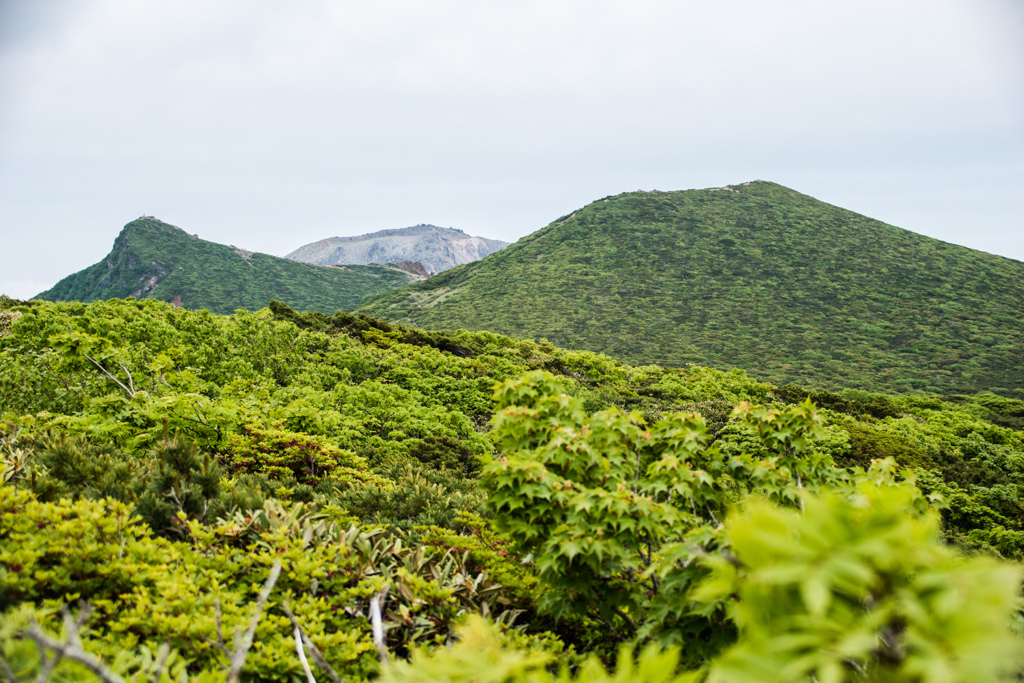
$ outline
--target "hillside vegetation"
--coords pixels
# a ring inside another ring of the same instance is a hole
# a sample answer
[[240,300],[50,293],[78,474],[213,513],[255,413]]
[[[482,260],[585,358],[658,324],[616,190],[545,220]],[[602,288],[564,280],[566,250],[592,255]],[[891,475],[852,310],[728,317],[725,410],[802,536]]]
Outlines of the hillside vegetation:
[[155,219],[144,217],[127,224],[118,236],[110,253],[104,260],[64,279],[37,297],[49,301],[92,301],[130,296],[171,302],[192,309],[206,309],[218,313],[230,313],[240,308],[255,310],[265,307],[272,299],[287,300],[298,310],[353,310],[366,295],[406,284],[417,277],[396,267],[359,265],[342,268],[315,266],[198,239],[178,228]]
[[[0,658],[13,680],[67,679],[152,681],[303,681],[306,658],[320,680],[429,680],[564,681],[996,681],[1015,674],[1021,649],[1018,589],[1024,552],[1024,402],[989,393],[946,397],[817,392],[755,381],[740,371],[629,365],[601,355],[484,332],[431,332],[352,314],[299,313],[283,305],[224,316],[149,300],[49,303],[0,300]],[[380,613],[385,640],[374,636],[373,615]]]
[[775,383],[902,392],[960,393],[987,390],[1009,396],[1024,396],[1024,263],[938,241],[830,205],[770,182],[758,182],[707,190],[626,193],[596,201],[477,263],[460,266],[425,281],[369,298],[359,310],[374,317],[436,329],[485,330],[599,352],[631,362],[680,367],[690,363],[726,368],[741,367],[755,377]]

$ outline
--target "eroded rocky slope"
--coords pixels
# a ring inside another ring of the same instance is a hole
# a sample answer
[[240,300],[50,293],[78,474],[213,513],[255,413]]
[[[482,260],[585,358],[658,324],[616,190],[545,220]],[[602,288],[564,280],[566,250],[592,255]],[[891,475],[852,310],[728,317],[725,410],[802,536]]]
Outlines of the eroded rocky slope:
[[332,237],[303,246],[287,255],[288,259],[321,265],[392,263],[403,261],[419,262],[431,273],[438,273],[456,266],[476,261],[507,246],[507,242],[471,236],[460,230],[423,224],[401,229],[385,230],[358,236]]

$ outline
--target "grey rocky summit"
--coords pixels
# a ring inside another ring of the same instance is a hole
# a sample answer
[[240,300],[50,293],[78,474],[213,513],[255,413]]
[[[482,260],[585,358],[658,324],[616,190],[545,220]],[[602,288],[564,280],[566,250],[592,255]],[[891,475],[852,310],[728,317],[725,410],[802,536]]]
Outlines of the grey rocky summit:
[[458,265],[476,261],[507,246],[507,242],[471,236],[460,230],[425,224],[420,224],[409,228],[385,230],[358,236],[328,238],[300,247],[284,257],[292,260],[321,265],[358,265],[396,263],[400,261],[420,262],[430,273],[437,273]]

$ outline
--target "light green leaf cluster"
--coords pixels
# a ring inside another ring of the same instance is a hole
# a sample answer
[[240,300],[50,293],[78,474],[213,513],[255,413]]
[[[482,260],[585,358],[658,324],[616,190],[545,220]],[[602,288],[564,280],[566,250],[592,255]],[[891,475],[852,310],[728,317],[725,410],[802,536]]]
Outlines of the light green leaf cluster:
[[1003,680],[1020,664],[1021,641],[1008,630],[1009,618],[1016,605],[1021,568],[985,558],[966,560],[940,542],[938,519],[934,514],[908,515],[916,494],[910,486],[879,486],[863,480],[853,495],[806,495],[804,513],[756,502],[725,522],[733,558],[707,558],[714,571],[696,592],[697,600],[727,600],[739,633],[738,642],[712,664],[708,683],[730,683],[811,680],[827,683],[859,680],[925,683],[981,682]]
[[648,427],[639,415],[614,408],[589,415],[554,376],[538,371],[501,384],[494,393],[500,409],[494,420],[494,438],[500,454],[487,463],[481,475],[498,528],[512,537],[523,553],[531,553],[540,578],[551,590],[543,595],[541,605],[556,615],[597,618],[622,639],[638,635],[668,643],[698,640],[687,654],[699,659],[730,639],[731,627],[720,608],[690,604],[686,592],[705,572],[697,561],[708,553],[724,553],[719,520],[723,519],[730,503],[752,494],[785,505],[800,506],[804,489],[848,484],[849,476],[814,446],[823,432],[820,418],[809,403],[784,410],[739,404],[733,418],[759,444],[761,458],[745,453],[726,454],[711,442],[702,416],[676,412]]
[[221,624],[226,638],[248,626],[254,600],[274,561],[284,568],[255,634],[258,646],[250,653],[245,670],[261,680],[285,680],[301,672],[294,648],[291,623],[278,606],[287,600],[306,633],[336,669],[352,677],[365,677],[377,669],[377,653],[370,637],[368,601],[390,587],[382,608],[392,650],[400,654],[416,644],[443,644],[465,613],[498,613],[499,584],[467,566],[464,553],[435,551],[424,546],[410,547],[378,530],[342,529],[325,516],[271,500],[259,511],[205,525],[181,515],[177,520],[183,541],[153,537],[145,524],[125,505],[111,500],[44,503],[10,485],[0,485],[0,611],[5,628],[13,629],[32,615],[53,631],[59,609],[87,599],[95,613],[84,641],[86,649],[107,662],[115,662],[122,652],[155,651],[165,642],[182,658],[190,674],[218,670],[227,663],[217,646]]
[[555,673],[551,671],[552,657],[547,653],[503,647],[505,638],[483,620],[475,617],[469,619],[459,631],[459,641],[452,647],[432,651],[416,650],[409,662],[401,662],[387,669],[381,679],[382,683],[431,683],[441,681],[456,683],[684,683],[694,680],[694,676],[677,673],[679,654],[677,650],[659,651],[655,648],[645,649],[635,661],[628,648],[622,649],[615,672],[609,672],[596,657],[587,658],[576,673],[563,666]]
[[628,647],[620,651],[613,674],[591,657],[575,672],[555,667],[551,656],[514,647],[481,620],[471,620],[459,632],[460,642],[451,648],[414,652],[411,661],[386,670],[383,680],[392,683],[427,681],[464,681],[468,683],[534,683],[582,681],[698,681],[706,683],[787,683],[791,681],[921,683],[991,683],[1010,679],[1021,660],[1021,641],[1008,627],[1017,602],[1021,568],[989,559],[965,559],[941,543],[936,515],[906,515],[917,496],[911,485],[882,485],[865,477],[851,492],[804,495],[804,512],[759,501],[731,514],[723,530],[732,552],[701,559],[712,570],[692,592],[697,603],[725,602],[739,630],[736,643],[698,669],[680,670],[679,648],[647,647],[636,661]]

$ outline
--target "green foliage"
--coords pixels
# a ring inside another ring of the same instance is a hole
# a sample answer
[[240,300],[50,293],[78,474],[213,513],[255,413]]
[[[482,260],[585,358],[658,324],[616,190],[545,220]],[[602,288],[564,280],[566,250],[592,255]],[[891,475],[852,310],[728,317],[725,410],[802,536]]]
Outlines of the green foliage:
[[250,423],[243,428],[243,434],[230,434],[221,460],[231,473],[264,473],[272,476],[293,478],[301,484],[315,486],[328,476],[341,481],[353,478],[373,481],[372,476],[365,472],[365,462],[350,452],[343,451],[322,436],[265,427]]
[[214,515],[223,514],[224,507],[218,504],[223,470],[218,462],[208,454],[201,454],[194,444],[176,438],[172,440],[166,439],[155,448],[152,455],[153,465],[147,484],[138,499],[136,511],[154,530],[166,530],[179,514],[204,521],[213,509]]
[[509,639],[479,619],[470,619],[459,632],[459,641],[454,647],[430,652],[420,650],[414,653],[410,663],[400,663],[388,669],[382,678],[383,683],[423,683],[448,680],[452,683],[567,683],[574,681],[593,683],[682,683],[693,679],[689,676],[677,675],[678,651],[659,652],[653,648],[645,650],[635,661],[627,647],[621,654],[617,671],[609,673],[597,658],[587,658],[575,675],[564,667],[556,674],[548,671],[554,658],[544,650],[504,647]]
[[695,414],[672,414],[647,428],[639,415],[614,408],[589,415],[552,375],[538,371],[500,385],[495,394],[499,409],[494,421],[494,438],[501,454],[484,467],[483,480],[498,529],[509,534],[523,554],[529,552],[548,591],[541,596],[540,607],[558,616],[592,617],[604,622],[618,639],[639,635],[669,643],[690,641],[687,655],[694,660],[712,653],[730,638],[731,630],[716,610],[700,612],[689,607],[684,593],[702,574],[693,559],[721,550],[719,522],[731,502],[752,493],[785,505],[800,505],[802,488],[845,484],[846,478],[827,455],[814,447],[822,432],[819,417],[809,403],[783,411],[741,404],[733,415],[764,451],[756,457],[746,453],[728,454],[710,442],[703,418]]
[[813,391],[790,385],[777,388],[773,393],[776,399],[788,403],[796,403],[806,400],[811,400],[818,407],[857,416],[868,416],[879,419],[887,417],[898,417],[900,412],[895,402],[887,396],[878,394],[871,394],[866,392],[848,391],[841,394],[825,391]]
[[8,449],[12,456],[18,455],[9,462],[16,464],[5,479],[9,481],[23,481],[41,500],[55,501],[63,497],[98,499],[110,497],[127,502],[135,499],[133,484],[144,476],[137,460],[127,457],[111,444],[96,444],[82,438],[59,434],[44,433],[30,445],[22,443],[27,449]]
[[692,401],[758,399],[770,389],[741,374],[702,369],[672,370],[633,368],[595,354],[559,350],[548,344],[519,341],[487,333],[429,334],[388,326],[386,333],[402,332],[402,341],[389,349],[364,341],[361,328],[317,327],[314,314],[303,316],[278,306],[276,316],[267,311],[220,316],[174,308],[157,302],[113,300],[91,304],[43,304],[15,309],[24,315],[0,343],[4,371],[0,375],[0,413],[21,417],[31,413],[34,432],[50,427],[112,441],[129,450],[149,449],[162,439],[164,421],[212,452],[225,452],[231,435],[242,435],[249,424],[324,437],[340,450],[367,456],[381,452],[412,456],[430,465],[473,471],[476,457],[491,449],[483,435],[490,413],[492,384],[537,367],[559,372],[577,391],[586,392],[588,411],[619,404],[654,414]]
[[334,503],[364,523],[384,526],[412,533],[417,527],[435,525],[451,528],[460,526],[456,520],[460,512],[472,512],[480,509],[483,497],[475,487],[475,482],[461,481],[447,473],[429,469],[415,470],[411,464],[399,473],[389,473],[382,484],[359,487],[354,486],[338,492]]
[[556,344],[588,349],[631,362],[678,366],[695,364],[744,369],[756,377],[775,383],[894,392],[958,393],[985,390],[1017,398],[1024,392],[1024,326],[1018,304],[1024,297],[1024,263],[957,246],[900,229],[830,205],[769,182],[757,181],[724,188],[678,192],[631,192],[596,201],[478,262],[459,266],[422,282],[370,296],[358,310],[374,317],[437,329],[487,330],[520,337],[547,338]]
[[[18,312],[0,342],[0,634],[23,633],[33,615],[48,633],[58,633],[61,608],[87,598],[95,613],[82,632],[83,646],[129,680],[151,680],[155,653],[170,643],[168,680],[223,680],[226,657],[217,644],[217,610],[228,641],[248,623],[258,591],[276,560],[285,568],[261,618],[245,676],[258,681],[302,680],[285,600],[311,639],[343,677],[362,681],[380,668],[369,625],[370,601],[378,596],[393,660],[426,646],[415,661],[478,662],[481,652],[443,649],[469,614],[499,623],[504,651],[488,650],[494,676],[628,679],[639,675],[620,645],[668,647],[643,655],[666,681],[685,668],[689,681],[702,678],[720,653],[749,643],[734,597],[751,587],[753,560],[739,552],[732,532],[766,504],[801,531],[811,518],[818,535],[853,552],[877,546],[883,559],[904,529],[929,528],[901,555],[908,563],[930,561],[953,583],[962,567],[934,548],[934,519],[921,517],[929,503],[940,510],[944,540],[969,554],[1023,558],[1024,549],[1024,433],[1014,427],[1019,402],[998,396],[883,396],[862,391],[818,392],[759,383],[740,371],[632,367],[603,356],[485,332],[426,332],[351,314],[298,313],[284,306],[220,316],[152,301],[112,300],[90,304],[0,301],[0,310]],[[7,661],[29,679],[38,675],[39,651],[21,639],[10,646],[0,637]],[[733,592],[698,594],[695,590],[729,561],[738,561]],[[875,568],[905,593],[918,579],[891,564]],[[511,649],[537,656],[535,667],[515,670]],[[960,647],[947,619],[930,634]],[[878,495],[878,515],[861,524],[865,500]],[[57,676],[82,679],[78,665],[62,664]],[[994,607],[974,621],[979,629],[997,620]],[[831,584],[830,609],[848,598]],[[872,670],[873,653],[853,658],[866,671]],[[895,509],[904,516],[891,528],[884,519]],[[854,536],[889,528],[894,536]]]
[[940,543],[936,515],[912,516],[916,492],[910,487],[879,486],[864,480],[853,495],[804,496],[805,513],[758,503],[748,504],[742,513],[731,516],[725,525],[732,556],[705,558],[714,571],[697,591],[698,599],[716,603],[724,599],[739,630],[738,642],[712,663],[708,683],[728,683],[810,680],[834,683],[857,680],[926,683],[1006,680],[1020,662],[1020,641],[1008,628],[1017,599],[1021,568],[986,559],[965,560]]
[[154,652],[165,640],[183,657],[189,672],[215,671],[223,664],[216,646],[218,609],[227,635],[248,623],[252,601],[274,560],[280,560],[285,567],[256,635],[261,647],[251,652],[245,670],[256,680],[285,680],[300,673],[289,622],[275,606],[286,599],[306,631],[336,669],[348,676],[362,677],[376,670],[376,652],[369,638],[368,601],[386,586],[390,587],[383,609],[391,650],[400,655],[415,644],[444,643],[457,621],[468,612],[499,614],[503,611],[496,599],[499,588],[484,574],[469,572],[461,555],[408,547],[375,531],[343,530],[321,515],[307,513],[301,505],[285,506],[270,502],[254,515],[230,517],[206,527],[182,514],[176,517],[185,540],[175,541],[151,537],[147,526],[124,505],[110,500],[44,503],[7,485],[0,488],[0,611],[31,605],[44,624],[53,627],[49,616],[61,605],[86,597],[97,612],[86,646],[111,662],[123,651],[145,646]]
[[[123,297],[152,298],[177,304],[192,309],[203,309],[226,314],[241,308],[252,310],[263,308],[273,299],[286,300],[300,310],[352,310],[366,295],[407,284],[410,280],[409,274],[396,267],[350,265],[342,267],[318,266],[236,249],[196,238],[175,227],[153,218],[143,217],[127,224],[114,242],[112,251],[103,261],[65,278],[37,298],[53,301],[92,301]],[[0,335],[3,323],[0,315]]]
[[535,604],[540,583],[532,568],[522,561],[522,557],[516,553],[512,543],[507,537],[496,532],[486,520],[478,515],[460,511],[457,516],[457,524],[447,528],[435,526],[423,529],[422,542],[446,552],[451,551],[465,555],[468,566],[474,567],[487,574],[503,586],[503,592],[498,601],[519,611],[529,611],[531,615],[529,626],[534,627],[534,620],[540,618]]
[[970,402],[985,408],[988,412],[987,419],[998,425],[1020,431],[1024,429],[1024,401],[1012,399],[986,392],[973,397],[961,397],[966,402]]
[[843,494],[802,494],[803,511],[754,500],[729,515],[723,534],[730,552],[704,555],[700,561],[712,570],[692,592],[696,603],[714,606],[725,603],[738,628],[737,642],[699,669],[681,673],[678,649],[645,648],[636,661],[628,646],[620,651],[614,674],[591,656],[573,674],[564,665],[554,674],[554,657],[525,643],[511,643],[479,619],[471,619],[459,632],[460,642],[450,649],[415,651],[411,660],[386,670],[383,680],[395,683],[438,680],[500,683],[556,681],[704,681],[711,683],[814,681],[829,683],[861,681],[944,683],[1008,680],[1020,662],[1020,640],[1008,628],[1018,597],[1021,569],[989,559],[964,559],[940,543],[935,514],[907,514],[917,507],[917,493],[910,484],[895,486],[874,474]]
[[[27,638],[20,637],[25,628],[29,627],[40,613],[27,609],[19,609],[0,618],[0,658],[8,666],[16,681],[47,680],[57,683],[72,683],[101,680],[81,664],[63,657],[56,665],[48,679],[43,679],[43,654],[38,645]],[[145,644],[136,649],[122,649],[106,668],[109,672],[127,681],[138,682],[174,683],[185,681],[192,683],[213,683],[224,679],[218,672],[207,672],[192,676],[188,676],[186,659],[177,652],[167,652],[165,658],[161,650],[154,651]],[[61,641],[66,641],[70,635],[66,621],[58,634]]]

